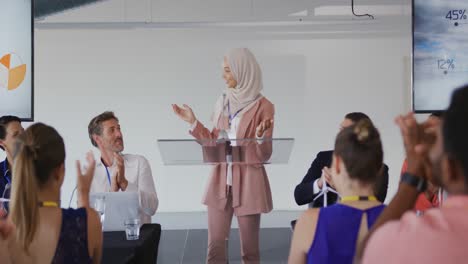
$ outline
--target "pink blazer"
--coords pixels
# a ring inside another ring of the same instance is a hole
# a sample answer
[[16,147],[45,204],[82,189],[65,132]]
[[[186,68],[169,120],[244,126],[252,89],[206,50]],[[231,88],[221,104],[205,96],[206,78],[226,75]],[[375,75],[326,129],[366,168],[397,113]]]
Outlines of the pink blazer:
[[[273,208],[271,190],[264,166],[260,164],[234,164],[232,166],[232,188],[234,215],[239,216],[270,212]],[[256,127],[264,120],[274,118],[274,105],[264,97],[256,102],[254,106],[242,115],[237,132],[237,139],[248,138],[255,138]],[[226,186],[227,178],[227,164],[218,164],[213,168],[203,201],[203,203],[209,206],[224,210],[227,203],[227,190]],[[210,131],[199,122],[190,134],[197,139],[217,139],[220,129],[224,129],[228,127],[228,118],[221,115],[214,130]],[[246,154],[246,156],[254,156],[263,160],[268,160],[272,152],[272,142],[267,140],[260,144],[253,140],[254,147],[247,147],[248,151],[256,153]],[[272,138],[273,126],[264,134],[264,139]]]

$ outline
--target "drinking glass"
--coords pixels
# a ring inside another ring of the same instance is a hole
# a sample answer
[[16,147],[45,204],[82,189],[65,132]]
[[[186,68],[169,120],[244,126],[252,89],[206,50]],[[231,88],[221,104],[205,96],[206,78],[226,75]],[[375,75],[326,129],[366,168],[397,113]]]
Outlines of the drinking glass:
[[137,240],[139,239],[140,227],[140,223],[139,219],[128,219],[124,221],[126,236],[127,241],[128,240]]

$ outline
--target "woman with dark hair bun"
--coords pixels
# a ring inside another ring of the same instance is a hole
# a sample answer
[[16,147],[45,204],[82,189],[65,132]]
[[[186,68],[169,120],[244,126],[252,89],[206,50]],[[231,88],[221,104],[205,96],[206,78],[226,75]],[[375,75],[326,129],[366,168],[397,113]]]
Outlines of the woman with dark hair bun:
[[383,167],[383,151],[379,133],[369,119],[363,119],[355,124],[345,128],[337,134],[331,168],[331,176],[336,189],[340,196],[339,202],[326,208],[314,208],[307,211],[301,216],[296,225],[290,250],[289,263],[333,263],[352,264],[358,242],[363,239],[385,207],[374,195],[374,186]]

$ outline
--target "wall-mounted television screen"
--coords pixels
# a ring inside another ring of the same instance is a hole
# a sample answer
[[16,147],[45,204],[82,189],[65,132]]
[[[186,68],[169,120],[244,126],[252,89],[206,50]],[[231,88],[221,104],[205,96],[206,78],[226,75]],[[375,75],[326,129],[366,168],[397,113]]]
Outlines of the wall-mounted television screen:
[[32,121],[34,116],[33,99],[33,14],[33,5],[32,0],[0,0],[0,116],[7,115],[15,115],[26,121]]
[[413,108],[415,112],[424,113],[447,109],[453,90],[463,85],[468,83],[468,0],[413,0]]

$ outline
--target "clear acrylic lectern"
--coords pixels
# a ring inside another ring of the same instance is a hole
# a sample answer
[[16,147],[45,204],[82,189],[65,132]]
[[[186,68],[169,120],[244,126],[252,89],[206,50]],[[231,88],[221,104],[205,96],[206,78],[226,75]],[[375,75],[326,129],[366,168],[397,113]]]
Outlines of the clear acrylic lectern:
[[259,164],[284,164],[288,163],[292,150],[294,142],[294,138],[267,138],[263,139],[237,139],[233,140],[225,139],[208,139],[204,140],[192,139],[161,139],[157,141],[164,165],[199,165],[210,164],[229,163],[248,164],[252,165]]

